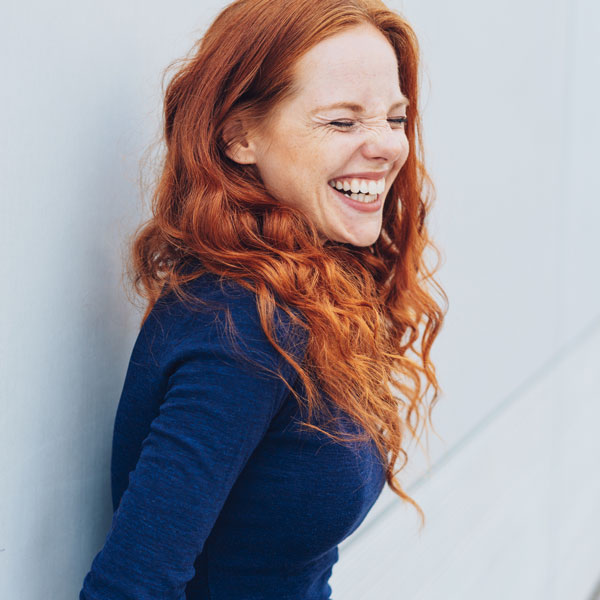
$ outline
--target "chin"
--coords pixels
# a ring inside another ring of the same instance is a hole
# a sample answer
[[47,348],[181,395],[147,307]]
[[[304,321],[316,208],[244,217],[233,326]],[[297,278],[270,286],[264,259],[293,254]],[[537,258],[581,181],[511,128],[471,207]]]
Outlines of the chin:
[[353,245],[359,247],[366,247],[375,243],[379,237],[381,229],[370,232],[362,232],[354,234],[339,234],[336,236],[329,237],[330,240]]
[[379,236],[375,236],[368,239],[362,239],[358,241],[354,242],[349,242],[358,247],[366,247],[370,246],[376,242]]

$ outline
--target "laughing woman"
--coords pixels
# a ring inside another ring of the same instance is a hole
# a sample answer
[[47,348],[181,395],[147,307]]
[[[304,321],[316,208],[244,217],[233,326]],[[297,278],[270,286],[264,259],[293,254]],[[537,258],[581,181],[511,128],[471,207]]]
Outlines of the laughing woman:
[[426,230],[429,182],[419,155],[418,44],[407,21],[376,0],[238,0],[222,11],[168,84],[164,105],[165,162],[154,192],[153,216],[136,234],[132,248],[133,282],[148,304],[131,358],[115,421],[112,454],[113,518],[111,528],[84,581],[80,600],[282,600],[329,600],[329,581],[340,543],[359,526],[386,484],[402,499],[421,511],[395,478],[406,462],[405,438],[419,438],[419,423],[429,417],[440,390],[429,354],[446,312],[426,289],[430,285],[448,300],[425,265],[424,251],[433,247]]

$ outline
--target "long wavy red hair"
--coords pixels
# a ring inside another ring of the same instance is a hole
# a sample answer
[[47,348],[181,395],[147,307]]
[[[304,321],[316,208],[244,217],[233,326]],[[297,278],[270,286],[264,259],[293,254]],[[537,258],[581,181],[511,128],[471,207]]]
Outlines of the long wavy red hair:
[[[429,353],[446,314],[427,289],[432,285],[446,302],[447,298],[424,259],[428,247],[441,258],[428,236],[425,222],[433,197],[433,188],[423,165],[418,93],[419,81],[419,51],[416,36],[406,20],[377,0],[238,0],[223,9],[187,58],[178,62],[164,94],[164,151],[160,173],[152,191],[152,217],[138,229],[132,240],[130,270],[135,290],[147,301],[145,320],[158,298],[170,290],[185,298],[184,284],[208,271],[237,281],[255,293],[262,326],[270,341],[299,374],[306,393],[300,400],[308,409],[309,417],[303,426],[319,430],[338,442],[374,440],[386,469],[386,481],[393,491],[416,508],[424,525],[425,517],[419,505],[403,491],[396,477],[408,459],[403,443],[408,431],[418,443],[422,417],[429,417],[441,391]],[[396,52],[402,91],[409,99],[406,130],[410,153],[385,202],[381,235],[370,248],[320,240],[315,227],[301,211],[281,203],[267,192],[254,165],[240,165],[227,158],[223,132],[228,121],[238,115],[260,123],[280,100],[293,92],[293,67],[298,58],[317,43],[349,27],[370,23],[386,36]],[[299,361],[276,340],[274,318],[278,306],[308,332],[305,360]],[[312,415],[327,413],[325,396],[362,427],[363,435],[353,437],[335,426],[323,428],[313,422]],[[422,415],[430,389],[433,393],[426,415]],[[404,461],[396,468],[400,455]]]

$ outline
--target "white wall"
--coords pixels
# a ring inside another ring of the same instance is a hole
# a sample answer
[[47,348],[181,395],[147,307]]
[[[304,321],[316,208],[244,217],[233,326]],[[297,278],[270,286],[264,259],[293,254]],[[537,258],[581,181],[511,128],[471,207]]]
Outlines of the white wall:
[[[590,0],[507,0],[499,5],[468,0],[408,0],[389,4],[404,11],[419,33],[427,69],[425,122],[428,159],[439,193],[430,226],[446,257],[440,277],[452,304],[434,355],[445,392],[433,414],[443,441],[430,434],[432,468],[424,478],[425,460],[417,449],[402,481],[427,512],[428,524],[421,537],[416,532],[416,513],[385,492],[361,528],[343,544],[332,580],[335,599],[533,598],[587,600],[600,574],[599,480],[593,473],[600,446],[595,426],[600,416],[600,285],[596,276],[600,239],[595,230],[600,214],[595,144],[599,138],[600,6]],[[2,136],[2,270],[0,373],[1,399],[0,598],[74,598],[109,527],[111,515],[109,465],[114,414],[139,318],[127,300],[121,281],[123,244],[142,215],[136,179],[141,154],[158,132],[161,70],[188,50],[197,34],[226,2],[62,2],[7,5],[0,28],[3,87],[0,121]]]
[[159,132],[160,74],[170,61],[186,53],[196,38],[194,33],[217,13],[217,4],[183,1],[165,2],[69,1],[6,3],[0,23],[2,106],[0,113],[2,188],[2,268],[0,378],[1,386],[0,437],[3,450],[0,454],[0,598],[26,600],[75,598],[85,575],[109,528],[111,516],[109,467],[111,435],[114,415],[138,324],[138,314],[127,301],[121,279],[123,243],[142,217],[137,180],[140,155]]

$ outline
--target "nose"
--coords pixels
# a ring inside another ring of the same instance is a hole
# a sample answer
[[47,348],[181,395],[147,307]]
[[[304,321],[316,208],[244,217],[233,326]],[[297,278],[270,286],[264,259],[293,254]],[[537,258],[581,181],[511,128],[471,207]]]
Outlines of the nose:
[[374,127],[370,130],[368,136],[363,145],[362,149],[363,153],[366,158],[384,160],[387,162],[395,162],[408,154],[408,141],[404,129],[393,129],[387,122]]

